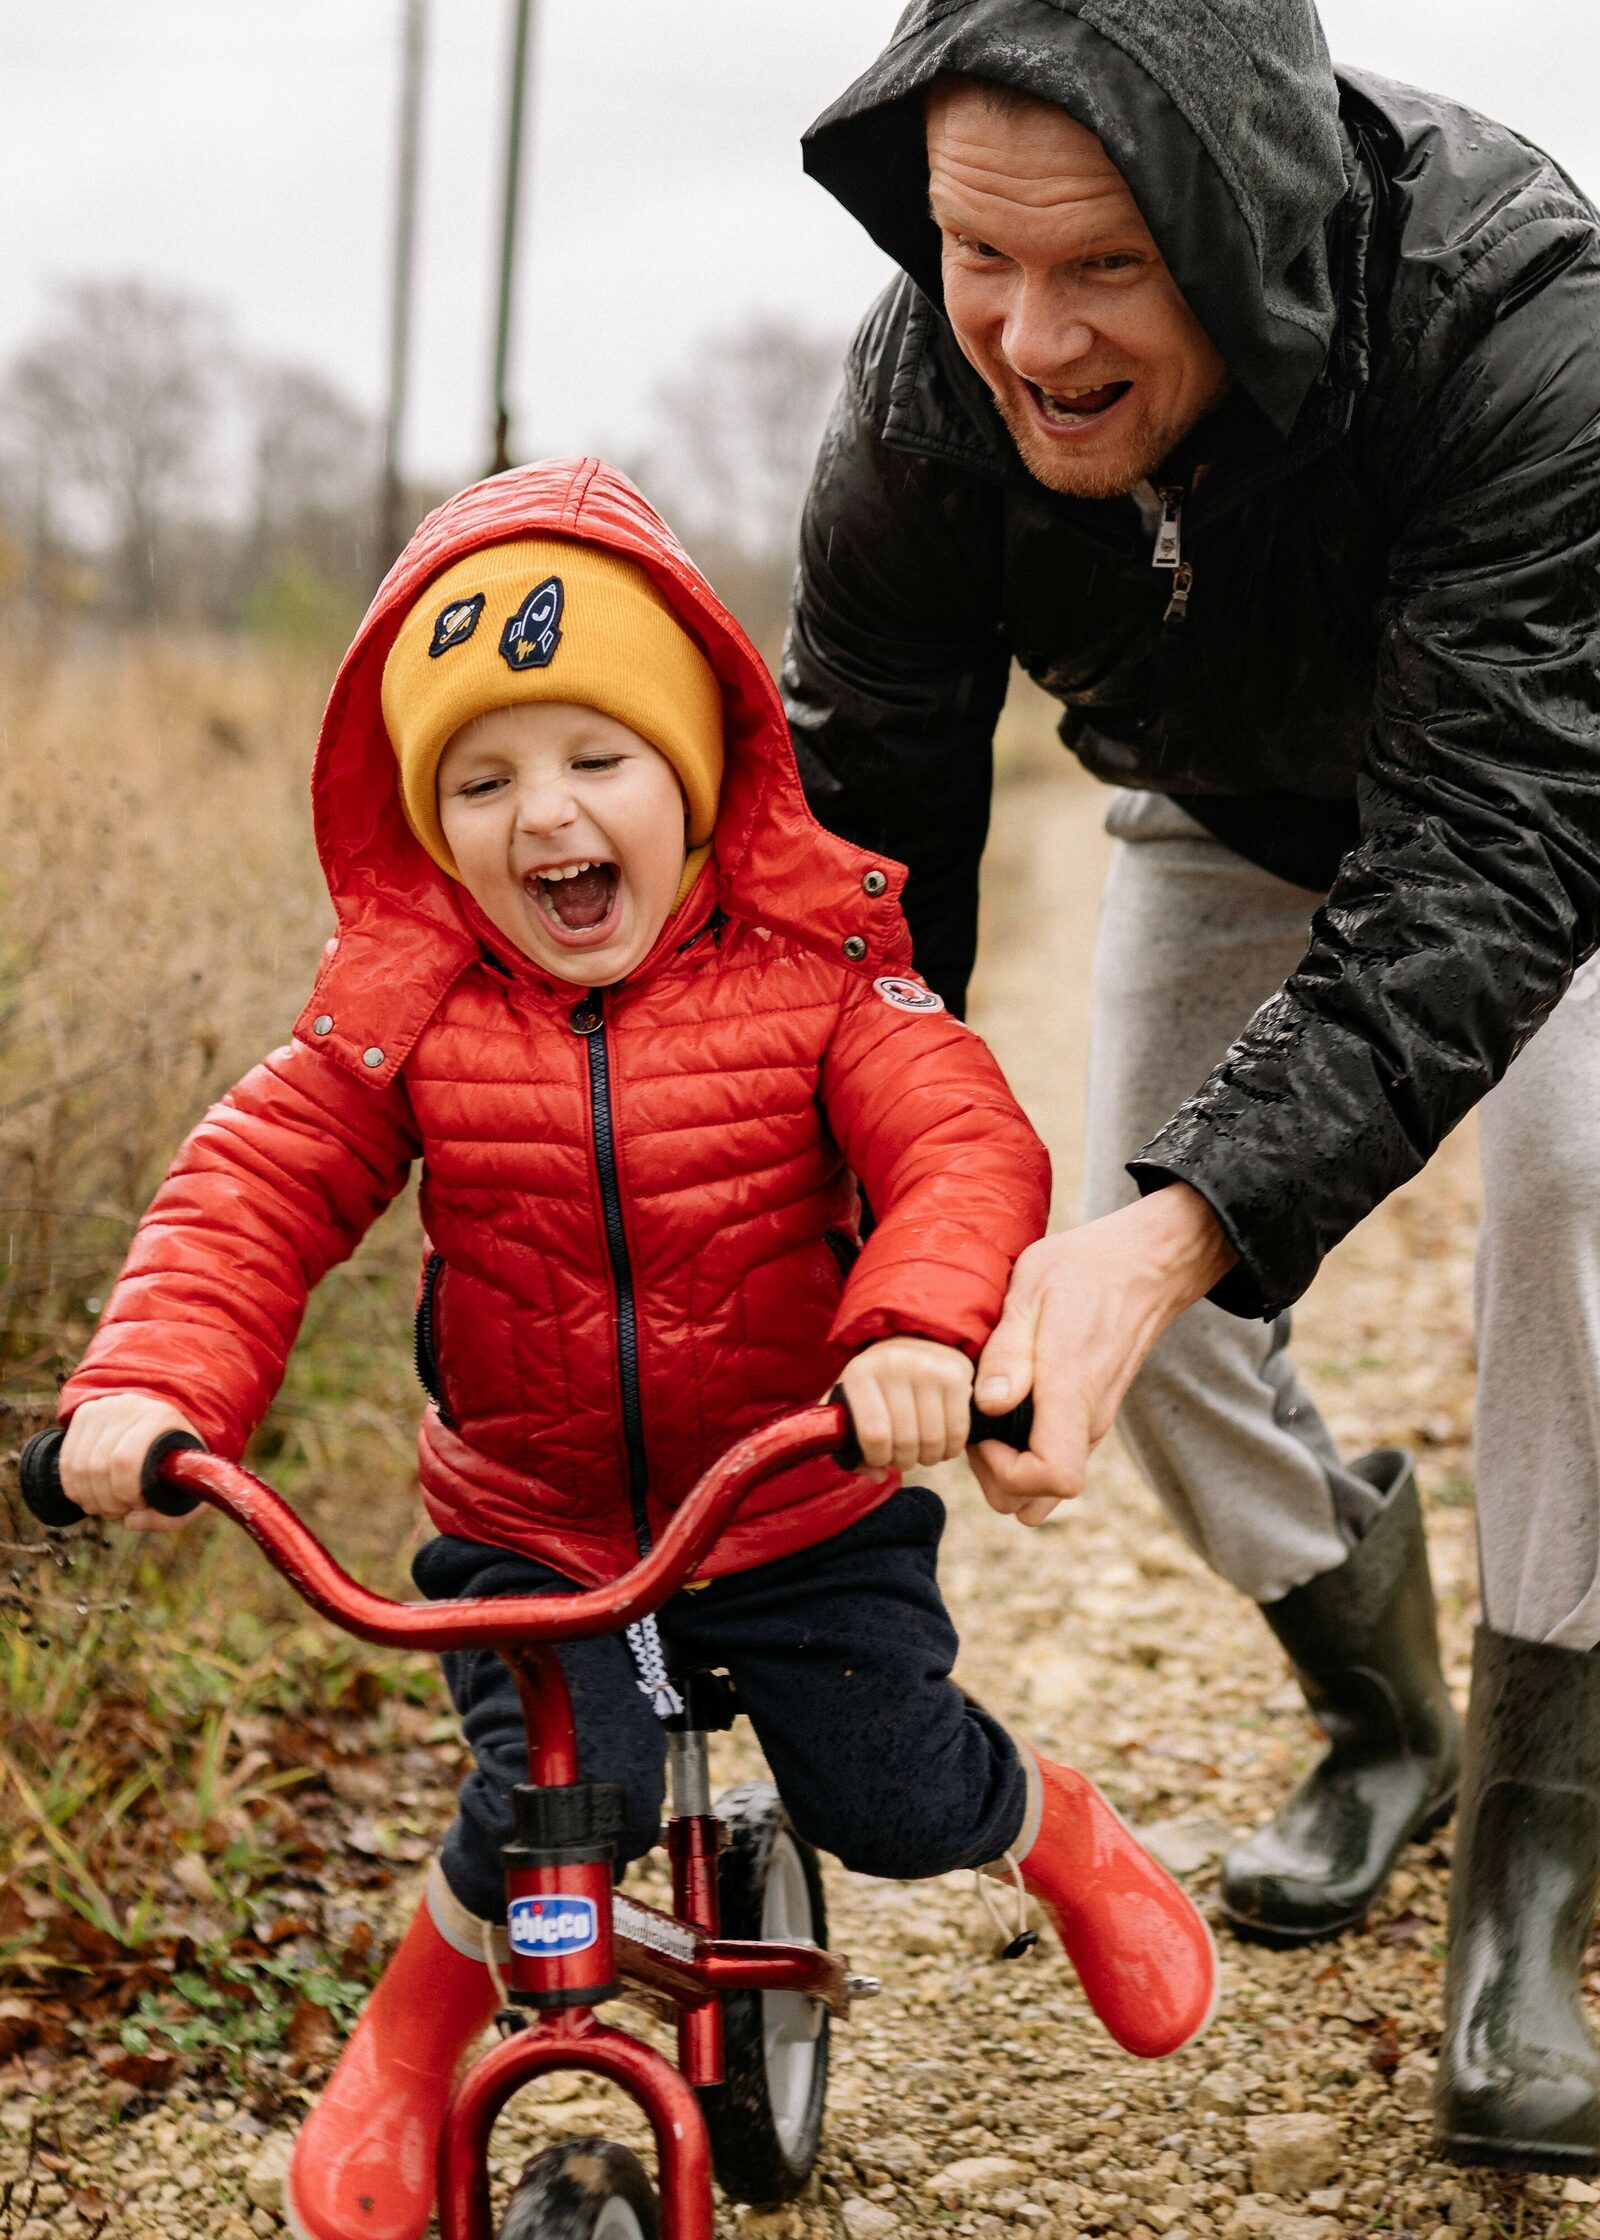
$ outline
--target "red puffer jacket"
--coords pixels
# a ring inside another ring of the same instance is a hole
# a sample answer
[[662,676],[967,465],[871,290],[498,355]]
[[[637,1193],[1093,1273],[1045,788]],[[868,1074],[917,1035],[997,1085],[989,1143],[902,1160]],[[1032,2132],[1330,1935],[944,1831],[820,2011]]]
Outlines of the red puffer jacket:
[[[218,1451],[237,1456],[278,1386],[310,1289],[353,1248],[420,1158],[428,1253],[419,1308],[419,1361],[435,1388],[419,1440],[423,1496],[438,1528],[538,1556],[589,1582],[616,1576],[708,1465],[740,1434],[820,1395],[855,1350],[891,1333],[920,1332],[977,1353],[997,1317],[1014,1257],[1045,1225],[1048,1161],[985,1047],[910,976],[900,870],[823,833],[803,804],[780,706],[762,662],[660,522],[625,480],[587,459],[548,463],[478,485],[429,518],[390,573],[336,679],[319,745],[313,788],[317,839],[339,926],[292,1044],[270,1056],[200,1122],[144,1219],[93,1342],[62,1396],[62,1418],[86,1398],[134,1388],[172,1401]],[[402,618],[428,580],[476,546],[537,533],[594,542],[639,560],[704,647],[724,687],[729,759],[711,863],[642,966],[624,982],[593,994],[548,979],[508,945],[426,855],[403,821],[378,695],[383,663]],[[833,1534],[891,1491],[820,1461],[767,1485],[723,1536],[707,1569],[742,1569]],[[858,1258],[856,1176],[881,1219]]]

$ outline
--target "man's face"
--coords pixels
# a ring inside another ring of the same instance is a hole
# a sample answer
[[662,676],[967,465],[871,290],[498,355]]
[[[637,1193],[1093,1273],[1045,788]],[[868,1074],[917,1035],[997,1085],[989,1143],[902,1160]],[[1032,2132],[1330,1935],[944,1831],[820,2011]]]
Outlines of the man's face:
[[976,86],[939,88],[928,102],[927,133],[932,214],[941,232],[945,305],[961,349],[988,385],[1027,469],[1045,486],[1065,494],[1098,499],[1126,493],[1148,477],[1232,385],[1225,364],[1180,294],[1127,185],[1096,137],[1054,105],[1031,102],[1019,110],[997,109]]

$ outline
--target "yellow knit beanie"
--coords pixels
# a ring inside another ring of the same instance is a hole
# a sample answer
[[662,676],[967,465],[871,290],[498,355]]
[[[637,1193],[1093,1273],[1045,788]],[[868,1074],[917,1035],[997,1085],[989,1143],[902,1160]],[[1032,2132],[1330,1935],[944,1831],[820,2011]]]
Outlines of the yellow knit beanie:
[[723,712],[719,685],[706,656],[639,565],[618,554],[575,541],[540,538],[495,544],[470,554],[432,581],[410,609],[385,663],[380,694],[384,720],[397,757],[402,805],[414,833],[444,872],[459,877],[438,817],[437,772],[444,749],[463,725],[488,712],[537,700],[585,705],[615,718],[657,748],[673,768],[685,795],[690,849],[702,852],[715,824],[723,766]]

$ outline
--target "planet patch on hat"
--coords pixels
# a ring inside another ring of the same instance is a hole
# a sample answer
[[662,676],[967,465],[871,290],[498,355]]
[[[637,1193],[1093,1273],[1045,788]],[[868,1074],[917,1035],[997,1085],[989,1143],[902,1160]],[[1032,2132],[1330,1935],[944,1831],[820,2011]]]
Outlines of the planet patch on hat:
[[466,599],[453,600],[443,608],[435,619],[431,639],[427,650],[430,658],[437,659],[445,652],[468,641],[473,635],[485,604],[485,594],[479,593]]

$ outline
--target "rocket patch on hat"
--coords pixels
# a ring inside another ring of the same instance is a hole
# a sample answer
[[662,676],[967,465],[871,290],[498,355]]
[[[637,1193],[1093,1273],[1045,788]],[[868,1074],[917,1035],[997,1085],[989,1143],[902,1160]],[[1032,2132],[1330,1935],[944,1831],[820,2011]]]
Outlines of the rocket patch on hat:
[[436,659],[452,648],[467,642],[474,633],[485,604],[485,594],[479,593],[465,600],[453,600],[442,609],[435,620],[431,639],[427,649],[429,658]]
[[505,625],[498,649],[513,672],[548,666],[561,642],[560,624],[564,605],[564,590],[561,577],[553,575],[544,579],[531,591]]

